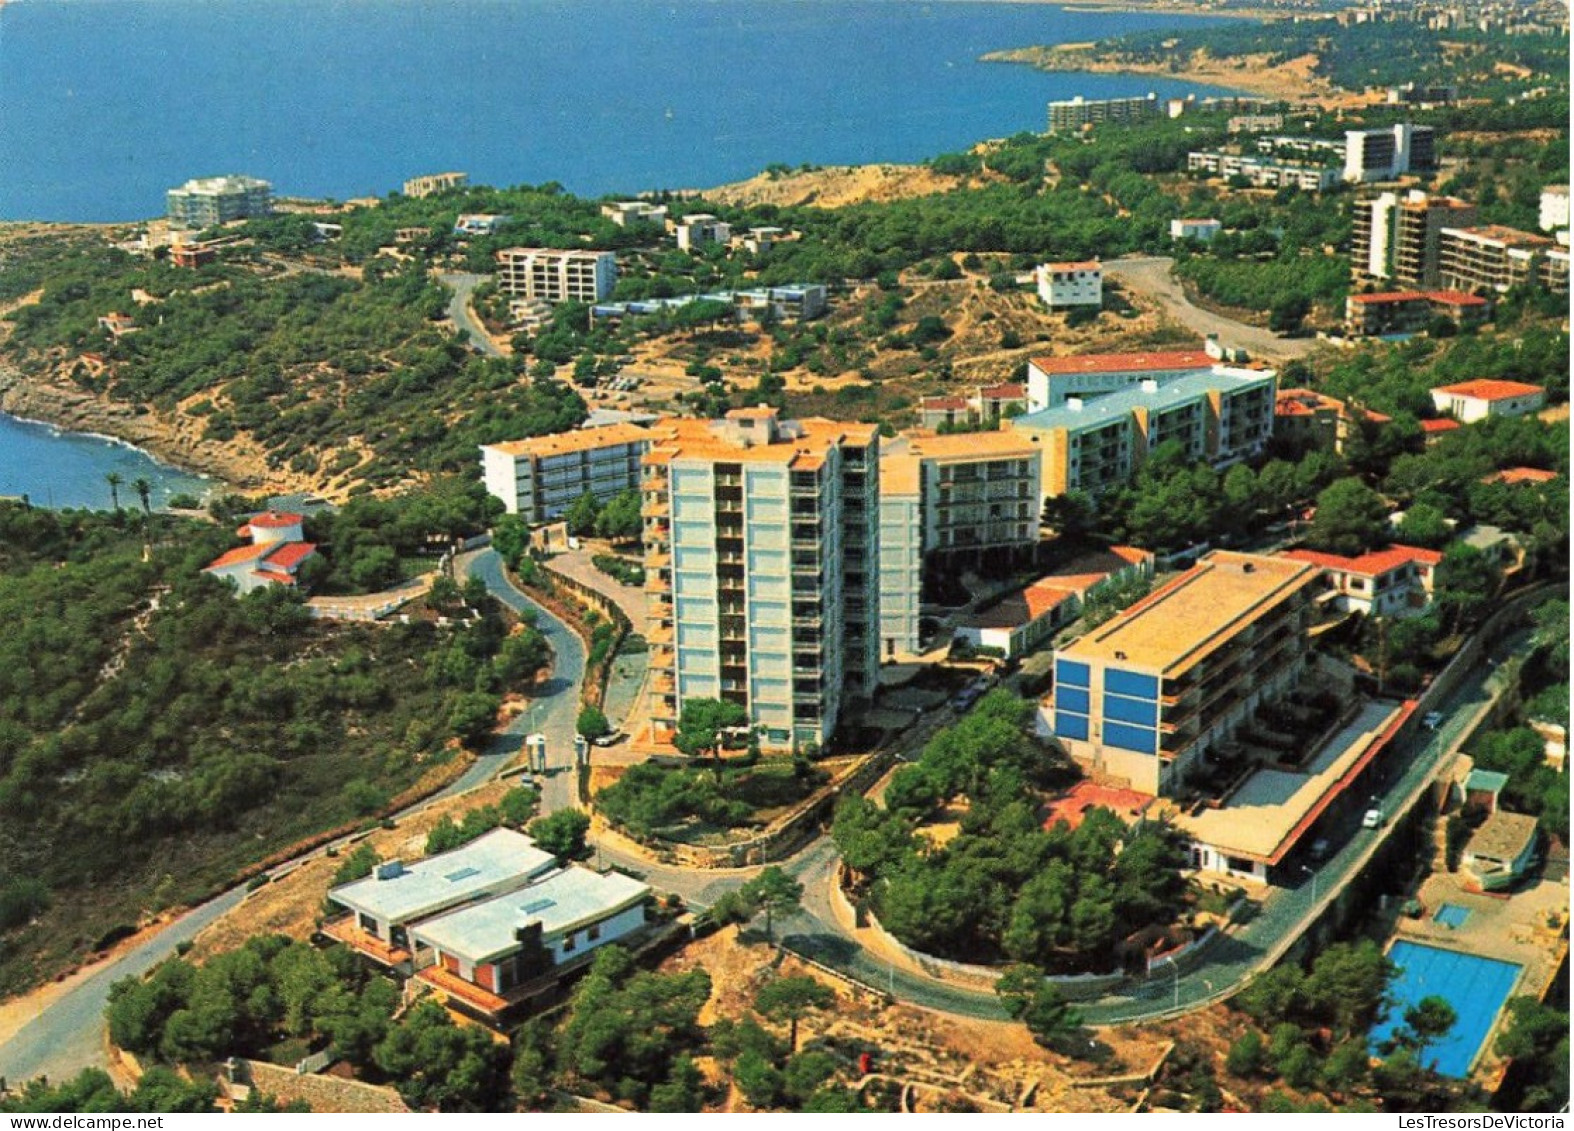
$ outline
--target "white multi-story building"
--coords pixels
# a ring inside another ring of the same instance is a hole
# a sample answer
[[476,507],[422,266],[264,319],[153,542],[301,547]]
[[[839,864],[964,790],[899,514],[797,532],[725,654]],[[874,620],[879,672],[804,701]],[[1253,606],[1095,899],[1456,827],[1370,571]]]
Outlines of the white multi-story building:
[[1184,218],[1170,221],[1170,235],[1173,240],[1192,239],[1204,243],[1209,242],[1222,231],[1222,223],[1214,219]]
[[674,228],[678,249],[693,251],[707,244],[726,244],[730,238],[731,229],[729,224],[710,214],[687,214],[676,224]]
[[166,195],[167,214],[172,227],[205,228],[238,219],[266,216],[272,212],[271,187],[269,182],[248,176],[229,175],[191,180],[178,188],[169,190]]
[[735,409],[722,420],[667,419],[654,426],[658,436],[644,459],[645,564],[650,652],[648,687],[653,742],[669,742],[676,732],[685,701],[720,698],[744,706],[766,745],[780,748],[827,742],[849,702],[872,696],[878,670],[879,552],[879,427],[820,419],[780,420],[774,408]]
[[599,302],[610,296],[617,278],[615,253],[608,251],[584,250],[559,250],[536,248],[511,248],[497,252],[497,281],[500,289],[514,297],[552,302],[573,301],[589,303]]
[[636,200],[610,203],[601,206],[601,214],[620,227],[627,227],[634,222],[664,226],[668,216],[668,208],[664,205],[659,205],[644,201]]
[[1555,185],[1544,188],[1540,196],[1539,227],[1544,231],[1560,231],[1568,229],[1570,224],[1569,185]]
[[1345,134],[1343,180],[1356,183],[1388,180],[1412,171],[1430,171],[1437,167],[1435,130],[1431,127],[1400,123],[1391,127],[1365,130],[1348,130]]
[[883,446],[880,461],[880,633],[884,655],[911,655],[919,650],[919,606],[925,571],[975,565],[990,559],[1006,563],[1030,554],[1037,543],[1040,511],[1040,451],[1027,437],[1009,432],[979,432],[948,435],[903,434]]
[[1036,268],[1035,276],[1039,297],[1051,309],[1084,306],[1100,307],[1102,303],[1102,267],[1098,261],[1044,263]]
[[406,180],[403,184],[403,195],[413,198],[421,198],[457,188],[465,187],[468,183],[468,174],[461,172],[446,172],[437,174],[424,175]]
[[1132,387],[1145,380],[1153,380],[1162,384],[1181,376],[1209,371],[1220,359],[1205,350],[1182,350],[1032,358],[1029,363],[1027,387],[1027,409],[1031,412],[1063,406],[1071,397],[1086,399]]
[[1077,491],[1094,497],[1131,481],[1151,451],[1168,442],[1178,443],[1186,459],[1221,467],[1262,454],[1271,440],[1277,375],[1272,371],[1216,366],[1209,371],[1178,377],[1164,384],[1147,378],[1135,386],[1087,400],[1073,397],[1060,406],[1012,419],[1008,425],[1042,448],[1042,495],[1058,496]]
[[602,503],[622,492],[640,487],[640,462],[653,437],[650,430],[631,423],[616,423],[605,426],[481,446],[484,485],[489,493],[503,502],[507,513],[519,515],[531,524],[555,520],[587,492]]

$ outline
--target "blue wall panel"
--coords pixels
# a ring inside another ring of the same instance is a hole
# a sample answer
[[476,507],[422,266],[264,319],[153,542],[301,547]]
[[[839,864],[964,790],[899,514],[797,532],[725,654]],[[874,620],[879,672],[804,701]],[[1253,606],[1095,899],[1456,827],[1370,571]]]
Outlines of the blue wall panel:
[[1156,702],[1149,700],[1133,699],[1112,695],[1106,693],[1103,697],[1103,712],[1106,719],[1113,719],[1150,728],[1157,726],[1158,718],[1158,707]]
[[1106,668],[1104,676],[1104,684],[1106,691],[1117,694],[1137,698],[1154,700],[1158,698],[1158,679],[1154,676],[1110,668]]
[[1106,722],[1103,729],[1103,737],[1106,744],[1124,749],[1146,754],[1155,754],[1157,749],[1157,731],[1113,722]]
[[1088,717],[1057,711],[1055,717],[1055,729],[1057,736],[1065,738],[1084,740],[1088,739],[1089,729]]
[[1082,714],[1090,714],[1090,694],[1087,690],[1075,687],[1057,687],[1055,694],[1055,703],[1058,708],[1076,712]]
[[1056,682],[1057,686],[1068,684],[1085,688],[1089,686],[1089,678],[1090,670],[1088,664],[1061,659],[1056,661]]

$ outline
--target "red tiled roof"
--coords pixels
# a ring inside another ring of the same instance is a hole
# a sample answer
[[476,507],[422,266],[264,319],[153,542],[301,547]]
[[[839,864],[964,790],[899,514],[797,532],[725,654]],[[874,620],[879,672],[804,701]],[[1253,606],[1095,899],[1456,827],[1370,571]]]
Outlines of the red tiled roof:
[[1357,557],[1352,557],[1306,550],[1287,551],[1284,557],[1317,565],[1327,569],[1368,577],[1376,577],[1413,562],[1432,567],[1442,560],[1442,553],[1417,547],[1394,545],[1382,550],[1369,552]]
[[1078,262],[1057,262],[1047,263],[1043,265],[1045,269],[1052,271],[1099,270],[1102,265],[1097,261],[1080,261]]
[[1426,296],[1430,302],[1446,305],[1457,306],[1488,306],[1487,300],[1479,296],[1459,291],[1429,291]]
[[1079,826],[1089,810],[1102,807],[1110,810],[1123,820],[1129,822],[1136,819],[1154,800],[1153,796],[1135,791],[1102,786],[1084,780],[1064,796],[1049,803],[1046,807],[1043,827],[1049,829],[1062,819],[1073,830]]
[[273,583],[291,585],[296,584],[296,579],[290,574],[270,569],[259,569],[253,571],[253,576]]
[[1420,430],[1425,434],[1435,434],[1455,430],[1462,426],[1458,421],[1450,419],[1426,419],[1419,421]]
[[1544,391],[1542,387],[1520,382],[1497,379],[1479,379],[1435,388],[1431,392],[1468,397],[1488,401],[1506,400],[1516,397],[1530,395]]
[[960,411],[965,410],[969,407],[965,399],[953,396],[931,396],[920,399],[920,409],[926,411],[939,411],[943,410]]
[[992,386],[982,387],[978,390],[980,398],[988,400],[1020,399],[1026,396],[1025,386],[1019,383],[1003,383]]
[[1350,295],[1350,301],[1361,304],[1384,304],[1404,302],[1423,301],[1429,298],[1427,294],[1415,291],[1405,291],[1403,292],[1385,292]]
[[272,547],[267,545],[254,545],[235,548],[217,558],[204,567],[208,571],[225,568],[261,559]]
[[1139,372],[1211,368],[1217,360],[1202,350],[1096,354],[1067,357],[1045,357],[1032,359],[1032,365],[1047,375],[1122,372]]
[[253,527],[272,528],[291,526],[301,524],[304,520],[304,515],[287,512],[276,512],[268,511],[255,515],[248,520],[248,524]]
[[1558,476],[1554,471],[1525,467],[1517,467],[1502,470],[1485,478],[1482,482],[1501,482],[1511,484],[1539,484],[1554,480]]
[[1073,593],[1063,589],[1046,585],[1040,582],[1023,589],[1023,597],[1026,603],[1030,620],[1036,620],[1064,603],[1072,597]]
[[1312,415],[1319,409],[1337,410],[1343,406],[1336,400],[1303,388],[1280,389],[1275,396],[1275,414],[1281,416],[1293,416]]
[[293,571],[302,562],[313,555],[316,548],[314,544],[305,542],[274,543],[265,559],[267,567]]

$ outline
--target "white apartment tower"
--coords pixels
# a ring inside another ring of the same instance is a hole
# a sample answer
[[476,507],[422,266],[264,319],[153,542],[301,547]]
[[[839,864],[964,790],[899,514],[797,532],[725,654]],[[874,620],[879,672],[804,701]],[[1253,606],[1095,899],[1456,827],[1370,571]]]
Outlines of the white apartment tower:
[[500,289],[513,297],[552,303],[567,301],[591,303],[602,301],[611,295],[617,276],[615,255],[612,251],[511,248],[497,252],[497,282]]
[[481,446],[483,481],[488,493],[503,501],[507,514],[516,514],[533,524],[556,520],[587,492],[602,503],[640,485],[641,460],[653,436],[648,429],[630,423],[615,424]]
[[733,410],[722,420],[666,419],[653,427],[656,436],[644,460],[644,503],[652,739],[670,742],[687,699],[720,698],[745,706],[765,745],[778,748],[825,744],[849,702],[871,696],[878,670],[879,546],[878,426],[817,419],[783,421],[771,407]]

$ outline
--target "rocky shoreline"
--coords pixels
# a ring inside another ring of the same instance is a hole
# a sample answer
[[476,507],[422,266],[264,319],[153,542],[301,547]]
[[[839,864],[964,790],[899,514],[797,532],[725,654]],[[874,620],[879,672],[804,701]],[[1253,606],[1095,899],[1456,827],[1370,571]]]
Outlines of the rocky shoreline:
[[276,492],[301,488],[302,484],[289,482],[267,469],[264,460],[229,445],[201,439],[192,422],[172,419],[149,408],[100,398],[79,389],[33,379],[8,362],[0,358],[0,411],[18,418],[46,423],[64,430],[105,436],[137,447],[165,464],[213,479],[215,491]]

